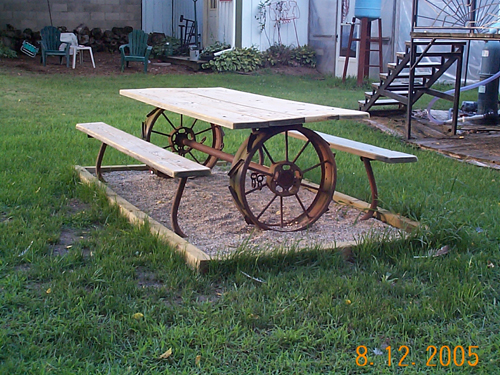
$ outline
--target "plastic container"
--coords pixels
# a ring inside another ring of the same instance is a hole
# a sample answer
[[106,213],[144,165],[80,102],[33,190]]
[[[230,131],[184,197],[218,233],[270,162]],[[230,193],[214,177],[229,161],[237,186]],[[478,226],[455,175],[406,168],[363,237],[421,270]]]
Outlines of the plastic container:
[[[478,91],[478,114],[487,114],[494,118],[498,117],[498,104],[499,84],[499,80],[497,79],[487,84],[479,86]],[[500,42],[496,41],[486,41],[482,53],[481,70],[479,75],[482,82],[500,71]]]
[[381,0],[356,0],[355,5],[355,17],[359,19],[364,18],[372,19],[376,19],[381,18]]
[[190,48],[190,56],[189,60],[192,61],[198,61],[199,59],[199,51],[196,46],[197,45],[191,45]]

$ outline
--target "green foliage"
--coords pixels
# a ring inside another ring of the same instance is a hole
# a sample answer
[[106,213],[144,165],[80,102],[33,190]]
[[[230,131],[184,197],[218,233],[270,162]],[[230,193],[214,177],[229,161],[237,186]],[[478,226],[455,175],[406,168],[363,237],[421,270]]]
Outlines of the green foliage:
[[207,63],[203,64],[203,68],[207,69],[211,69],[217,72],[251,72],[256,70],[262,66],[262,60],[261,53],[254,47],[247,48],[236,48],[230,51],[223,53]]
[[15,51],[4,45],[4,44],[0,39],[0,57],[12,58],[16,58],[17,57],[17,53]]
[[231,47],[229,44],[217,41],[213,44],[204,48],[201,52],[201,55],[208,54],[212,54],[223,50],[228,49]]
[[255,18],[258,22],[260,32],[264,31],[266,26],[267,20],[267,11],[266,7],[270,4],[271,0],[261,0],[257,8],[257,13],[255,17]]
[[307,45],[305,45],[300,47],[296,48],[291,51],[291,61],[301,66],[316,67],[316,53],[314,49]]
[[316,53],[313,48],[307,45],[300,47],[294,47],[281,44],[275,44],[262,53],[264,62],[266,66],[277,66],[281,65],[296,66],[301,66],[316,67]]
[[162,38],[156,43],[152,47],[152,53],[153,57],[168,56],[175,54],[179,49],[181,44],[179,39],[171,36],[167,36]]
[[291,62],[293,54],[292,47],[281,44],[274,44],[262,53],[264,62],[265,62],[266,66],[287,65]]
[[301,66],[316,67],[316,52],[309,46],[304,46],[296,48],[280,44],[273,44],[270,48],[263,52],[258,51],[255,47],[241,49],[237,48],[231,51],[226,52],[203,65],[203,68],[207,69],[209,68],[217,72],[232,71],[239,71],[250,72],[264,66],[265,67],[285,65],[290,66]]

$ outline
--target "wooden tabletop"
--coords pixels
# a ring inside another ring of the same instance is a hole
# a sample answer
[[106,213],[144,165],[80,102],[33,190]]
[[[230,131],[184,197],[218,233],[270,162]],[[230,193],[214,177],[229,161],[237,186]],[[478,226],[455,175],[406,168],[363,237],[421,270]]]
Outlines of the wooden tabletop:
[[362,119],[370,117],[368,113],[359,111],[319,105],[282,99],[217,87],[211,88],[162,88],[128,89],[119,90],[121,95],[173,112],[232,129],[261,128],[276,126],[282,126],[330,120],[347,119]]

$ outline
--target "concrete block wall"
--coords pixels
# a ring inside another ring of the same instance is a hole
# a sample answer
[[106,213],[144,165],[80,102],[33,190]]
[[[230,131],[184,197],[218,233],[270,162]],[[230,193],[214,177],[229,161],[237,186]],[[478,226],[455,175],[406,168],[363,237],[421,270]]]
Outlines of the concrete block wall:
[[27,28],[37,31],[46,26],[52,24],[57,27],[64,26],[70,31],[83,23],[91,29],[97,27],[105,30],[114,27],[132,26],[135,30],[142,28],[142,0],[42,0],[0,0],[0,30],[5,29],[8,23],[17,29],[23,30]]

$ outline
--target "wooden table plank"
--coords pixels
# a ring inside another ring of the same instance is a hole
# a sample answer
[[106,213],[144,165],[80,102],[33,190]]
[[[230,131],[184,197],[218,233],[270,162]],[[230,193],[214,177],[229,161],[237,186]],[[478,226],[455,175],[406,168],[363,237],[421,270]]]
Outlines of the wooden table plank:
[[311,122],[341,119],[359,119],[368,118],[369,114],[364,112],[281,99],[223,88],[217,87],[213,88],[159,88],[120,90],[121,95],[170,111],[233,129],[258,128],[264,128],[274,126],[281,126]]

